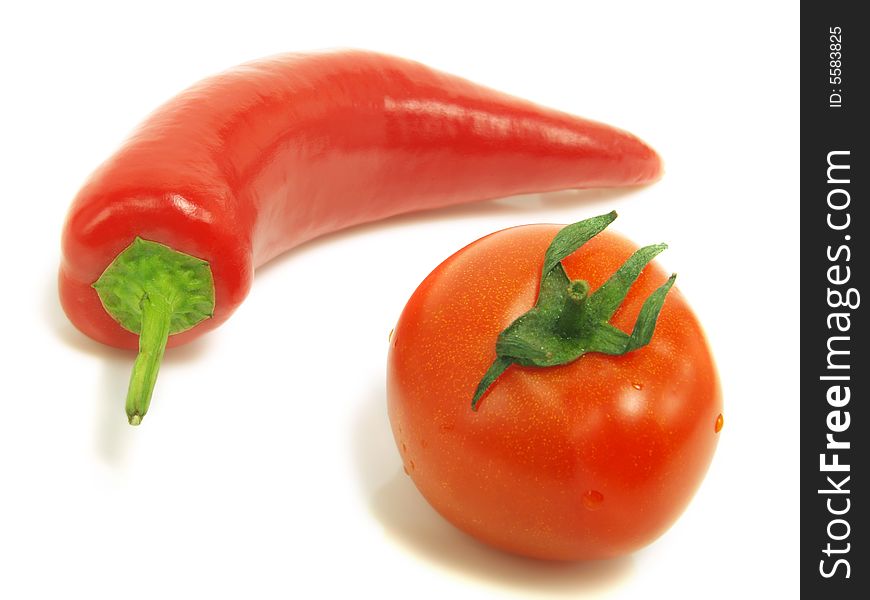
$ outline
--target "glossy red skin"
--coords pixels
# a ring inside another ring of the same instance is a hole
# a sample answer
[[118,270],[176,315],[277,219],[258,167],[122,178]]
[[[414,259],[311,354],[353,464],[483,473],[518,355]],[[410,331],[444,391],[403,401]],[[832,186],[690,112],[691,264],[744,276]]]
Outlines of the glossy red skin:
[[[679,517],[703,479],[717,444],[716,420],[722,411],[722,400],[715,366],[699,322],[676,287],[669,292],[650,345],[620,357],[588,354],[568,365],[552,368],[510,367],[482,399],[478,412],[471,412],[470,400],[481,377],[495,357],[495,342],[499,332],[535,303],[544,252],[561,225],[536,225],[505,230],[479,240],[450,257],[427,277],[408,301],[391,338],[388,366],[388,405],[391,424],[406,470],[427,500],[449,521],[482,541],[508,551],[537,558],[567,560],[608,558],[629,553],[655,540]],[[585,278],[595,290],[637,247],[616,234],[605,231],[562,262],[571,278]],[[645,298],[668,278],[665,272],[654,263],[646,268],[610,322],[629,332]]]
[[225,321],[248,293],[255,268],[292,247],[335,230],[405,212],[527,192],[644,183],[660,177],[661,161],[652,149],[628,133],[519,100],[410,61],[362,51],[281,55],[243,65],[194,85],[153,113],[115,154],[95,171],[73,202],[63,232],[59,295],[67,315],[82,332],[108,345],[137,348],[137,337],[121,328],[105,311],[91,285],[117,255],[138,235],[211,262],[216,287],[215,316],[187,332],[171,336],[169,346],[189,341]]

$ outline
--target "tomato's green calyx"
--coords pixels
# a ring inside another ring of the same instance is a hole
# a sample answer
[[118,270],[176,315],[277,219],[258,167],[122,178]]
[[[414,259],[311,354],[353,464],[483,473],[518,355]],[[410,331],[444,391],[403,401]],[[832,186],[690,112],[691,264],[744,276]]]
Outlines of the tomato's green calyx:
[[93,285],[106,311],[124,328],[139,335],[139,352],[133,368],[126,404],[126,411],[131,425],[139,425],[148,409],[161,362],[169,336],[189,329],[213,315],[215,303],[214,279],[208,262],[172,249],[165,245],[137,238],[117,256]]
[[630,335],[611,325],[609,321],[646,265],[667,247],[664,243],[647,246],[636,251],[608,280],[592,293],[586,280],[569,280],[561,261],[606,228],[616,217],[616,211],[567,226],[558,233],[546,252],[538,296],[535,306],[518,318],[499,335],[496,344],[497,357],[480,382],[472,399],[472,409],[476,410],[480,399],[500,375],[512,364],[537,367],[562,365],[575,361],[588,351],[618,356],[637,349],[649,343],[666,296],[677,276],[672,276],[648,297],[643,305]]

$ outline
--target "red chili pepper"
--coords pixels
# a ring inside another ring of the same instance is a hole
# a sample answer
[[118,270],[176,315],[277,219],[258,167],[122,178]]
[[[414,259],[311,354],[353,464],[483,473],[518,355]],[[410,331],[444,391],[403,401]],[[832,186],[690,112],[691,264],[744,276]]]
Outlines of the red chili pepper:
[[140,348],[126,408],[132,424],[138,424],[147,408],[164,347],[187,342],[224,322],[248,294],[255,268],[292,247],[328,232],[401,213],[529,192],[638,184],[653,181],[661,175],[661,161],[653,150],[629,133],[517,99],[410,61],[363,51],[281,55],[246,64],[199,82],[161,107],[91,176],[72,204],[63,232],[60,295],[65,312],[79,330],[101,342],[123,348]]

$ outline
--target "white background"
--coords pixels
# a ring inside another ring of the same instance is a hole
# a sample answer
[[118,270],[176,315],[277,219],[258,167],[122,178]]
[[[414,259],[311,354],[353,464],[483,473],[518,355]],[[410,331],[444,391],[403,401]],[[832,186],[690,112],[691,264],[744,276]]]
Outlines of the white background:
[[[671,598],[796,597],[798,584],[798,144],[798,4],[733,2],[720,9],[704,3],[530,2],[381,3],[179,3],[20,3],[1,12],[0,209],[0,316],[0,598],[350,597],[414,598]],[[666,159],[666,177],[648,189],[525,197],[394,219],[311,242],[263,269],[243,307],[219,330],[167,355],[150,413],[138,430],[126,425],[123,402],[132,355],[95,344],[72,328],[59,309],[55,284],[60,232],[68,203],[87,175],[151,109],[192,82],[236,63],[277,52],[337,46],[362,47],[399,54],[530,99],[631,130],[651,143]],[[680,274],[679,284],[705,324],[724,382],[726,424],[711,471],[688,511],[663,538],[632,556],[600,564],[549,564],[515,558],[479,545],[437,517],[402,474],[385,415],[384,369],[388,333],[413,289],[440,261],[462,246],[493,230],[529,222],[571,222],[616,208],[621,216],[613,227],[642,243],[669,241],[662,263]],[[343,355],[327,360],[333,340],[322,334],[340,311],[347,320]]]

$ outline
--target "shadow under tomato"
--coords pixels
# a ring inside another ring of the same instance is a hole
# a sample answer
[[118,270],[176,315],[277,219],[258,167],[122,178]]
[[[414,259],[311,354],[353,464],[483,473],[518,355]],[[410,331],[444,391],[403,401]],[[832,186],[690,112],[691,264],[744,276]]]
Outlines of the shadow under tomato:
[[393,540],[418,556],[459,576],[512,590],[523,589],[536,595],[569,596],[575,598],[598,594],[616,586],[631,574],[634,562],[631,556],[611,560],[570,563],[535,560],[512,555],[486,546],[452,526],[431,507],[417,490],[410,478],[403,473],[387,417],[385,394],[382,381],[366,400],[355,424],[354,447],[362,491],[369,504],[370,511],[380,522]]

